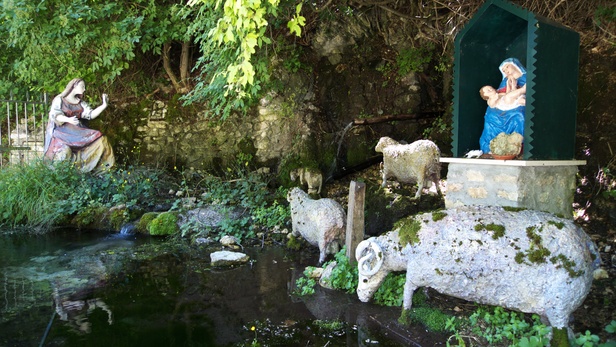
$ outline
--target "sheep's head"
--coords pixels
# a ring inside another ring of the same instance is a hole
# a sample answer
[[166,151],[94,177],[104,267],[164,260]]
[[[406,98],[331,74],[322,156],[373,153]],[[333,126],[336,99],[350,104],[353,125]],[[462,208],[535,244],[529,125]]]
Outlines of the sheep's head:
[[288,191],[287,196],[287,201],[290,202],[299,200],[303,196],[307,194],[304,191],[297,187],[295,187]]
[[381,152],[382,153],[384,148],[391,145],[396,145],[400,143],[396,141],[389,137],[381,137],[375,148],[376,153],[377,152]]
[[290,171],[290,177],[291,181],[296,181],[299,176],[299,169],[295,169]]
[[356,258],[358,262],[359,281],[357,290],[358,298],[363,302],[368,302],[379,287],[389,272],[389,269],[383,268],[384,256],[382,249],[374,240],[374,238],[362,241],[357,247],[356,250]]

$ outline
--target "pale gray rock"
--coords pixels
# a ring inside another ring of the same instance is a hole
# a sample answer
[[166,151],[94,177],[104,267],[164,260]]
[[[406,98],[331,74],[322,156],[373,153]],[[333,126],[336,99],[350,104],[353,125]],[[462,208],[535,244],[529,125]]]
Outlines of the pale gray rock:
[[224,251],[211,252],[210,257],[212,266],[230,266],[242,264],[248,262],[249,256],[243,253],[238,252]]
[[[403,309],[410,309],[413,292],[419,287],[430,287],[444,294],[483,304],[494,305],[542,316],[555,328],[567,328],[570,315],[580,306],[590,290],[594,271],[599,268],[600,258],[596,246],[585,232],[571,220],[560,218],[548,213],[529,210],[507,211],[501,207],[475,206],[465,206],[432,213],[427,213],[406,219],[404,225],[383,235],[362,241],[356,249],[359,273],[358,297],[361,301],[368,302],[390,271],[406,271],[406,281],[403,300]],[[401,244],[401,238],[413,242]]]

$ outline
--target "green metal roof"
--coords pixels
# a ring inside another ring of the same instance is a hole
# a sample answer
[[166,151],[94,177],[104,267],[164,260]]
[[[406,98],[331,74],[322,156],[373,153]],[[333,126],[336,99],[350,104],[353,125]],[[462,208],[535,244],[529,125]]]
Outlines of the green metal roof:
[[511,57],[518,58],[527,69],[527,85],[523,159],[560,160],[574,159],[576,118],[579,45],[579,35],[575,31],[502,0],[488,0],[457,36],[455,42],[453,104],[453,131],[452,152],[455,157],[460,157],[470,150],[478,149],[487,102],[479,97],[479,89],[485,85],[498,86],[502,78],[497,66],[504,60]]

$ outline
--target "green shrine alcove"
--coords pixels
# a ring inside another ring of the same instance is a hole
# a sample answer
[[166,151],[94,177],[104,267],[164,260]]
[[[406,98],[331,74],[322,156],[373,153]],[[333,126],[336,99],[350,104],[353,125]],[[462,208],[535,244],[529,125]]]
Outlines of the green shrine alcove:
[[575,144],[578,78],[579,34],[562,25],[504,1],[488,0],[455,38],[455,48],[453,102],[453,131],[452,152],[454,157],[461,157],[469,151],[479,149],[479,139],[483,131],[486,103],[479,95],[480,88],[485,85],[497,86],[503,78],[498,68],[503,60],[511,57],[516,58],[525,66],[527,73],[526,109],[524,121],[524,133],[523,160],[573,160],[575,155]]

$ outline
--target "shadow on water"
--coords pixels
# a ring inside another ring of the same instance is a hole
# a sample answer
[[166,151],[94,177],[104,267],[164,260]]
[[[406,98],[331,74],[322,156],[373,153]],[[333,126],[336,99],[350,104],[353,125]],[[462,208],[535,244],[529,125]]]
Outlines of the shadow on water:
[[[290,253],[279,247],[252,248],[243,250],[251,257],[250,263],[233,268],[212,268],[209,261],[210,250],[176,245],[156,239],[128,234],[105,235],[66,230],[51,235],[37,236],[0,236],[0,346],[250,346],[254,339],[263,346],[433,346],[444,340],[442,336],[426,334],[421,327],[404,329],[397,322],[400,308],[386,308],[359,302],[355,296],[336,291],[318,288],[316,294],[308,297],[298,297],[293,294],[294,283],[306,266],[315,264],[318,257],[317,251],[308,254]],[[326,329],[318,322],[341,321],[341,326]]]

